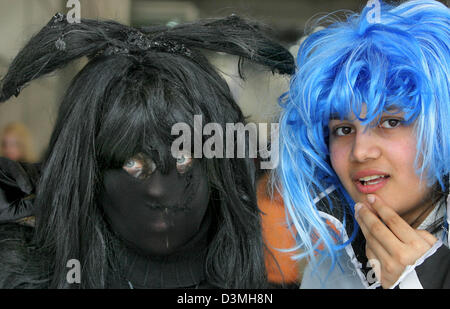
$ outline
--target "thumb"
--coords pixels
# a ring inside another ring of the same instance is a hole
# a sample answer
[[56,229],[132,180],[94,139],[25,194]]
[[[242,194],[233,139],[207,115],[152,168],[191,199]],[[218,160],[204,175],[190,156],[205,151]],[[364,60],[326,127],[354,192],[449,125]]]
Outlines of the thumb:
[[432,246],[437,242],[437,238],[427,231],[425,230],[416,230],[416,233],[423,239],[431,246]]

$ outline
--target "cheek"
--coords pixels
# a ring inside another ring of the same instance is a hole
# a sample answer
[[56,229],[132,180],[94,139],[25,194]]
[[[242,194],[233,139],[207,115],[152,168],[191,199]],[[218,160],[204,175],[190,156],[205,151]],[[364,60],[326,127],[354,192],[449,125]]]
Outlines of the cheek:
[[[395,152],[392,152],[392,163],[396,171],[395,175],[397,176],[399,189],[398,187],[398,192],[403,192],[403,195],[406,197],[412,198],[417,195],[421,195],[425,191],[426,187],[426,181],[421,181],[420,175],[416,173],[415,162],[416,152],[415,145],[408,144],[399,144],[395,147],[394,145],[392,146],[395,150]],[[418,162],[420,167],[420,160],[419,162]]]
[[204,213],[205,213],[209,203],[210,195],[209,181],[207,176],[199,166],[196,166],[192,177],[191,182],[187,190],[186,194],[189,194],[189,191],[195,192],[192,200],[190,203],[193,210],[196,215],[203,217]]
[[414,138],[404,138],[388,144],[386,149],[385,154],[393,167],[401,177],[410,178],[418,178],[418,176],[415,172],[415,168],[414,164],[417,152],[416,147],[416,142]]
[[[416,153],[417,153],[415,140],[410,140],[406,139],[400,140],[395,144],[390,142],[389,160],[394,172],[393,173],[392,183],[388,190],[388,187],[385,194],[390,196],[391,200],[391,205],[394,210],[402,216],[416,209],[419,209],[428,202],[429,196],[431,189],[427,185],[425,178],[421,179],[420,175],[416,173],[415,163]],[[421,161],[420,157],[418,163],[420,168]]]
[[343,181],[344,175],[348,173],[349,165],[348,167],[349,157],[350,151],[347,146],[346,146],[341,143],[331,141],[329,147],[331,164],[338,177]]

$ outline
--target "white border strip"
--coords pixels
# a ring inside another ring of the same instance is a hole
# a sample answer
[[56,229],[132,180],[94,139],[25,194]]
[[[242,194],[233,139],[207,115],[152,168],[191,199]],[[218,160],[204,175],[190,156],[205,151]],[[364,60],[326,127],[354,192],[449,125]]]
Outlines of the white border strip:
[[322,199],[326,196],[328,195],[335,190],[336,190],[336,188],[333,184],[332,186],[328,187],[325,191],[320,193],[313,201],[314,204],[316,204]]
[[409,273],[404,279],[403,281],[399,283],[399,288],[402,289],[423,289],[423,287],[418,277],[417,273],[414,268],[414,270]]

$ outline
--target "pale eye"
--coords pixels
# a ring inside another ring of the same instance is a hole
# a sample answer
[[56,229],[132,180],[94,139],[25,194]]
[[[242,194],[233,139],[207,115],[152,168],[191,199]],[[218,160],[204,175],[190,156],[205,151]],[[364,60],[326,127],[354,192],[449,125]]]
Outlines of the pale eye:
[[176,166],[179,173],[185,173],[192,165],[193,161],[192,154],[182,153],[180,154],[179,154],[176,162]]
[[337,128],[334,130],[335,135],[340,136],[345,136],[354,132],[354,129],[352,127],[346,126],[342,126]]
[[144,179],[150,176],[156,169],[156,165],[154,161],[149,157],[140,153],[126,161],[124,165],[123,164],[123,169],[132,176],[139,179]]
[[186,163],[188,159],[186,158],[188,157],[183,156],[182,157],[177,159],[177,164],[181,165]]
[[129,160],[125,163],[124,168],[128,168],[129,169],[134,168],[137,164],[137,162],[135,160],[131,159]]
[[128,169],[142,169],[144,165],[144,163],[140,160],[136,158],[132,158],[128,160],[127,160],[123,167],[123,168]]
[[143,163],[136,159],[132,159],[134,158],[127,160],[128,161],[124,164],[123,169],[132,176],[139,179],[142,174],[143,168]]
[[386,119],[381,122],[380,125],[383,128],[390,129],[398,127],[401,123],[401,120],[397,119]]

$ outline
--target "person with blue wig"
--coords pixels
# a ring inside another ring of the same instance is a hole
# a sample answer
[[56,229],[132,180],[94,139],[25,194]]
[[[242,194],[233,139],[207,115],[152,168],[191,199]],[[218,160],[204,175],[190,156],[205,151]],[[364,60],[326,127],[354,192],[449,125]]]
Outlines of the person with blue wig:
[[295,232],[298,249],[303,251],[296,258],[307,258],[309,263],[303,276],[301,288],[450,288],[449,210],[450,134],[450,9],[440,2],[428,0],[414,0],[394,6],[371,0],[360,14],[349,15],[345,21],[333,23],[324,29],[310,35],[300,46],[297,62],[298,69],[291,82],[290,89],[281,99],[283,110],[280,121],[280,164],[277,172],[290,225]]

